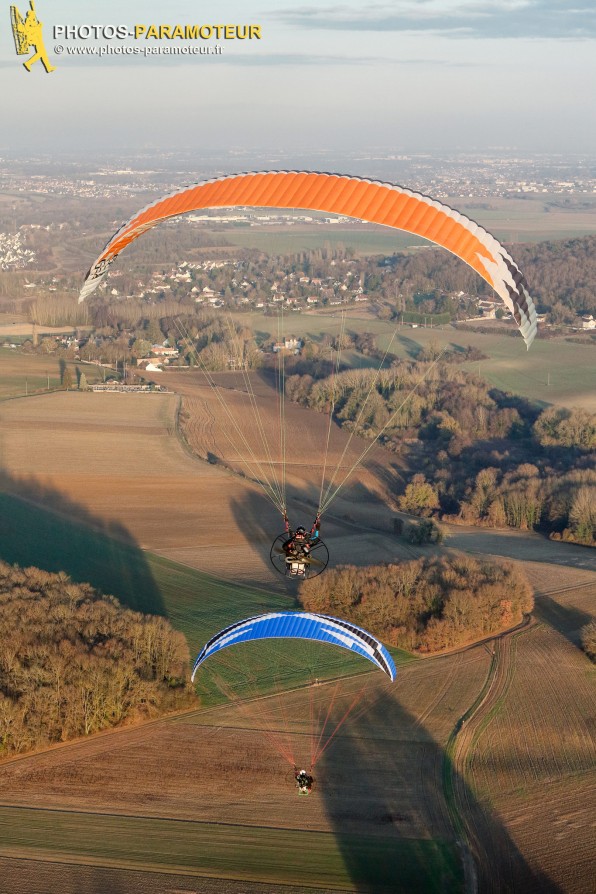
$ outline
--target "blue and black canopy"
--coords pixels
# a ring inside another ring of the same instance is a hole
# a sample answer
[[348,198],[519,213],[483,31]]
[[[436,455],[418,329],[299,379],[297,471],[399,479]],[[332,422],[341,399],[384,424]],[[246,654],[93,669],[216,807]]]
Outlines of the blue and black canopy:
[[327,643],[355,652],[373,663],[394,681],[396,676],[396,669],[392,658],[385,646],[371,634],[349,622],[328,616],[307,612],[275,612],[249,618],[231,625],[218,633],[208,641],[201,651],[195,662],[192,676],[193,681],[197,670],[204,661],[216,652],[238,643],[256,640],[283,638],[302,639]]

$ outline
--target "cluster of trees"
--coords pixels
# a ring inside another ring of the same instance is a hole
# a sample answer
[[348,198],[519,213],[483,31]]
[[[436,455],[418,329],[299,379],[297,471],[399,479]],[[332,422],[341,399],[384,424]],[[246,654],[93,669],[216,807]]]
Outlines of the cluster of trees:
[[526,439],[520,441],[519,446],[526,446],[525,461],[512,466],[490,465],[479,470],[472,485],[468,484],[460,505],[460,516],[467,521],[495,526],[505,525],[525,529],[541,527],[549,532],[553,538],[573,541],[588,545],[596,545],[596,417],[580,409],[569,410],[561,407],[550,407],[543,411],[535,421]]
[[34,568],[23,569],[0,562],[0,756],[85,735],[130,721],[154,716],[193,703],[194,695],[188,684],[189,654],[184,637],[173,630],[164,618],[143,615],[124,608],[112,597],[101,597],[90,585],[73,583],[64,573],[54,574]]
[[495,527],[508,526],[523,529],[541,528],[555,537],[592,545],[596,543],[596,417],[583,410],[549,408],[540,413],[528,401],[500,392],[454,364],[438,364],[424,380],[427,364],[399,361],[388,370],[348,370],[319,380],[307,375],[290,375],[286,381],[287,397],[324,413],[332,409],[339,424],[370,440],[382,432],[381,442],[389,449],[403,455],[411,467],[420,470],[397,497],[400,508],[423,517],[438,517]]
[[508,526],[524,530],[538,528],[548,531],[554,539],[561,539],[580,543],[591,546],[596,545],[596,472],[588,469],[581,469],[556,475],[545,470],[541,473],[535,464],[523,463],[504,474],[494,467],[483,468],[477,475],[469,496],[461,502],[460,518],[469,523],[495,527]]
[[396,361],[390,369],[376,370],[366,369],[350,370],[316,381],[307,376],[289,376],[286,386],[287,396],[309,407],[326,412],[332,405],[337,421],[364,437],[373,437],[383,428],[384,444],[398,450],[405,435],[408,439],[417,434],[424,441],[433,442],[435,448],[447,445],[455,438],[476,440],[495,437],[508,438],[524,423],[518,409],[490,392],[487,384],[457,366],[442,364],[429,371],[427,364],[410,361]]
[[532,287],[532,294],[537,298],[540,310],[549,312],[554,322],[571,322],[577,314],[596,314],[596,236],[587,236],[581,238],[544,242],[533,245],[515,246],[515,257]]
[[232,368],[252,369],[261,365],[261,355],[251,329],[226,317],[203,313],[199,316],[180,317],[161,321],[168,332],[168,343],[177,345],[183,361],[191,366],[199,364],[201,368],[211,371],[220,371]]
[[392,306],[396,314],[412,312],[435,315],[446,314],[454,318],[459,315],[463,318],[476,314],[476,298],[489,294],[490,288],[466,263],[442,250],[428,247],[426,249],[405,255],[397,253],[390,257],[377,259],[377,273],[379,296]]
[[112,318],[110,324],[97,327],[92,335],[81,331],[81,337],[67,346],[54,336],[44,337],[36,348],[30,340],[23,344],[23,350],[45,354],[50,353],[64,361],[78,359],[90,362],[97,362],[119,368],[124,364],[134,366],[139,359],[149,357],[153,345],[167,345],[180,351],[179,359],[171,361],[176,365],[193,366],[198,363],[211,371],[241,368],[253,369],[261,365],[262,357],[251,329],[230,319],[199,309],[190,308],[189,313],[181,314],[179,306],[169,301],[167,316],[152,314],[138,318],[139,307],[126,308],[122,306],[120,315]]
[[[554,323],[571,323],[577,315],[596,314],[596,235],[578,238],[513,246],[511,251],[529,283],[540,312],[548,312]],[[453,317],[466,302],[452,298],[461,292],[468,296],[481,296],[489,293],[490,289],[474,272],[459,260],[448,255],[443,250],[429,249],[408,255],[397,254],[380,262],[391,267],[391,277],[380,277],[379,286],[383,298],[394,306],[397,312],[412,310],[435,314],[449,311]]]
[[511,564],[478,560],[463,554],[456,554],[446,557],[417,560],[397,565],[383,565],[360,568],[349,566],[332,570],[301,584],[299,600],[305,610],[340,616],[370,630],[389,643],[411,651],[434,652],[454,647],[491,635],[520,623],[533,606],[532,590],[526,576]]

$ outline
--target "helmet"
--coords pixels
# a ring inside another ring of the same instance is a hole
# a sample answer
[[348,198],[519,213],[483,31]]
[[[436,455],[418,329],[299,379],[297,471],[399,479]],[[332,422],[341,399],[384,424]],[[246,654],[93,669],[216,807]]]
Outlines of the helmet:
[[296,535],[304,536],[306,534],[306,530],[304,526],[298,526],[296,530]]

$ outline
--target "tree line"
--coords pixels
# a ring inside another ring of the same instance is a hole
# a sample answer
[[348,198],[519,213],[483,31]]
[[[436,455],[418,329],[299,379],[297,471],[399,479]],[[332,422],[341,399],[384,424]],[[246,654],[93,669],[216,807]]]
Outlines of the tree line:
[[331,570],[301,584],[299,598],[305,610],[338,616],[351,621],[374,633],[390,644],[414,652],[429,653],[459,646],[494,634],[518,624],[533,607],[532,589],[523,572],[510,563],[499,563],[476,559],[463,554],[453,554],[446,557],[435,557],[396,564],[361,567],[347,566]]
[[497,390],[457,365],[441,363],[432,368],[426,363],[398,360],[387,370],[349,370],[317,379],[308,375],[290,375],[286,381],[286,395],[302,405],[333,415],[339,425],[371,441],[381,432],[380,444],[402,456],[409,467],[419,469],[402,492],[394,495],[399,508],[417,515],[496,527],[507,526],[522,529],[542,529],[553,537],[592,545],[596,544],[596,416],[579,409],[552,407],[540,412],[529,401]]
[[189,686],[189,654],[185,639],[162,617],[147,616],[122,607],[115,598],[101,595],[88,584],[74,584],[65,573],[54,574],[35,568],[23,569],[0,562],[0,757],[59,741],[65,741],[139,719],[146,719],[193,703],[195,697]]
[[[540,312],[548,313],[554,323],[571,323],[576,315],[596,314],[596,235],[576,238],[508,246],[525,277]],[[396,311],[417,310],[426,313],[438,313],[455,310],[458,304],[449,297],[461,292],[470,296],[482,296],[490,294],[490,289],[466,264],[440,250],[431,248],[407,255],[397,254],[379,261],[381,270],[378,285],[383,298],[395,306]]]

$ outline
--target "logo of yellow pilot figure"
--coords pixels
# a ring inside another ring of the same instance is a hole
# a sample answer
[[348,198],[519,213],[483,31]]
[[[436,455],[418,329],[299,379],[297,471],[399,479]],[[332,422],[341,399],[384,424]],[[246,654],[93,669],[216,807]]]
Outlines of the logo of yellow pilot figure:
[[10,7],[12,28],[17,55],[26,55],[32,48],[36,51],[32,57],[23,63],[26,70],[30,71],[33,64],[37,61],[41,61],[47,73],[54,71],[55,67],[50,64],[43,40],[42,31],[43,25],[37,18],[34,0],[30,0],[30,8],[24,20],[16,5]]

